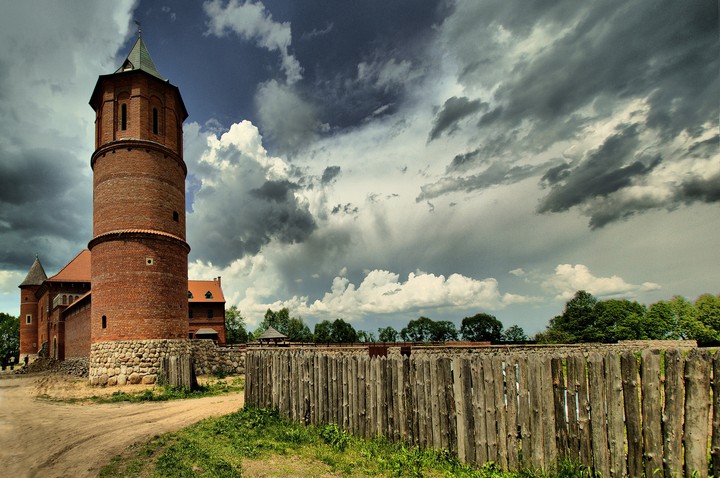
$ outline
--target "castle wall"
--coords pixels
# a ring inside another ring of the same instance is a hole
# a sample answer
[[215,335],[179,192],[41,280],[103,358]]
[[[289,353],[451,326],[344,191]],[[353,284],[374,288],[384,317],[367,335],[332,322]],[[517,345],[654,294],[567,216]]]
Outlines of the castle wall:
[[156,340],[135,340],[91,343],[89,374],[89,380],[92,385],[119,385],[143,383],[148,384],[155,383],[160,369],[162,357],[190,355],[194,358],[196,373],[200,375],[221,372],[232,374],[243,374],[245,369],[245,349],[218,348],[209,340],[177,340],[160,339]]
[[72,311],[68,312],[65,318],[65,359],[72,359],[90,356],[91,307],[89,297],[81,304],[74,306]]

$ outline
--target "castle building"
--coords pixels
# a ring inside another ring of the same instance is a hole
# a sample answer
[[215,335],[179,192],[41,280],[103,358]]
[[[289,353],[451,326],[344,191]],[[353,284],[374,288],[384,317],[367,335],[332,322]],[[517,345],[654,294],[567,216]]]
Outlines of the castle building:
[[60,359],[92,356],[95,345],[105,350],[118,343],[154,341],[184,341],[195,338],[212,338],[221,345],[225,343],[224,298],[219,278],[209,281],[188,281],[188,254],[191,248],[186,241],[185,193],[186,165],[183,158],[182,124],[188,115],[178,88],[162,77],[153,63],[142,37],[137,39],[125,61],[114,73],[100,76],[89,101],[95,113],[95,149],[90,162],[93,173],[93,236],[87,247],[55,275],[48,278],[37,257],[21,286],[21,356],[35,356],[45,347],[48,355]]

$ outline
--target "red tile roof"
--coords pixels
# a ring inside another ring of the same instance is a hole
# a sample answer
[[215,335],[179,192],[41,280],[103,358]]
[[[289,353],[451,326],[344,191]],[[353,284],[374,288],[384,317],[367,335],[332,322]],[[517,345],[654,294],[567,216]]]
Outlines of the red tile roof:
[[46,280],[54,282],[91,282],[91,254],[89,250],[86,249],[82,251],[62,269],[56,274],[48,279]]
[[[188,298],[189,302],[202,302],[206,303],[219,302],[226,302],[222,290],[220,280],[188,280],[188,290],[193,296]],[[210,298],[206,298],[207,292],[210,292],[211,296]]]

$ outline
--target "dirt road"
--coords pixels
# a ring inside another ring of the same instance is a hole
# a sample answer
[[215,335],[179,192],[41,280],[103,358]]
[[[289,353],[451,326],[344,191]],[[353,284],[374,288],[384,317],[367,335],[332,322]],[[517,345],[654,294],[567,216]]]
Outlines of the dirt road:
[[50,374],[50,375],[6,376],[0,377],[0,477],[96,477],[101,467],[131,444],[144,441],[158,434],[176,430],[207,417],[227,414],[242,407],[245,399],[241,393],[223,396],[198,399],[140,403],[98,404],[87,403],[79,404],[60,403],[36,398],[40,393],[62,399],[83,397],[118,390],[131,391],[129,387],[105,389],[91,388],[85,380]]

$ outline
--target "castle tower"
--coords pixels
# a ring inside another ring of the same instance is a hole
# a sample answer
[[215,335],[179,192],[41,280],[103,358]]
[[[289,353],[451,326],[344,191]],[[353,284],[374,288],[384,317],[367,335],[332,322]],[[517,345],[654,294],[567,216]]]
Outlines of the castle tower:
[[23,362],[25,356],[36,357],[39,345],[38,340],[39,315],[38,302],[36,295],[37,290],[47,278],[45,271],[37,256],[24,281],[19,285],[21,297],[20,304],[20,361]]
[[112,74],[100,76],[89,102],[96,114],[95,129],[95,151],[91,159],[93,174],[93,237],[88,246],[92,254],[91,274],[92,288],[91,327],[90,333],[91,343],[155,339],[188,339],[188,255],[190,248],[186,241],[185,202],[185,180],[187,172],[182,149],[182,124],[188,115],[178,88],[162,77],[156,68],[142,39],[140,35],[122,66]]

